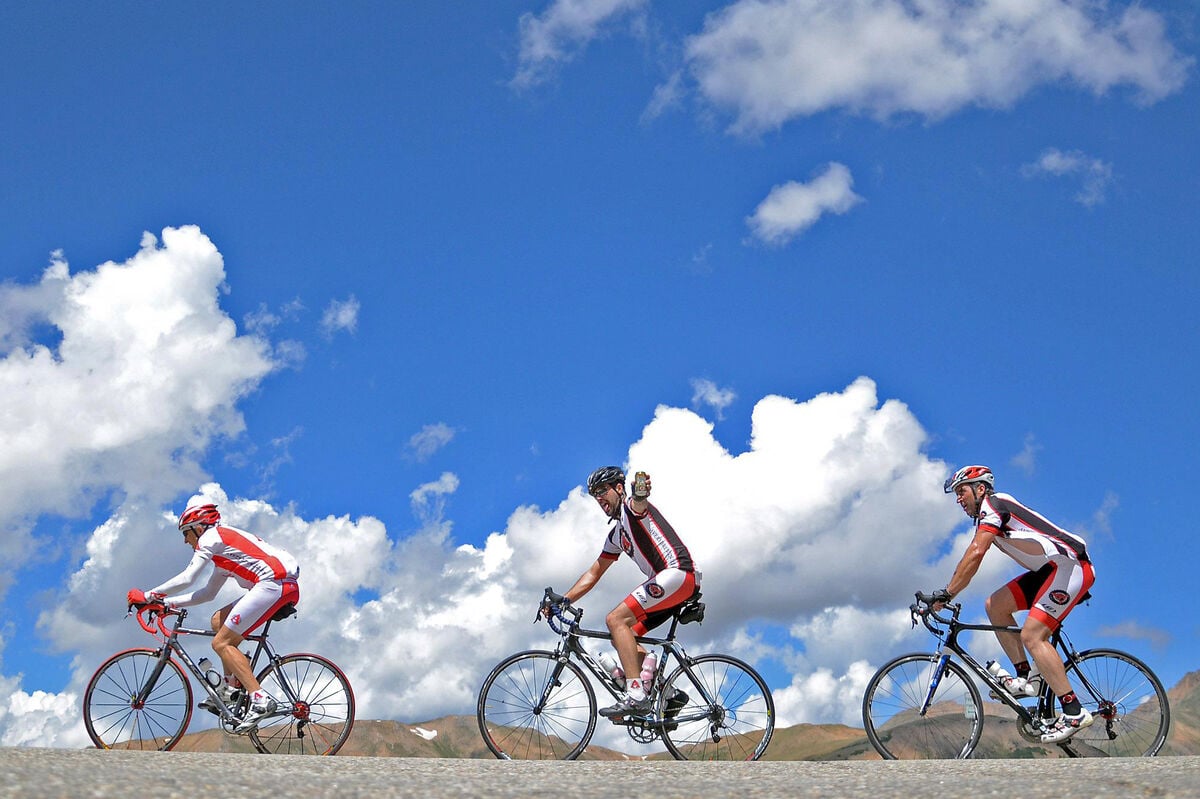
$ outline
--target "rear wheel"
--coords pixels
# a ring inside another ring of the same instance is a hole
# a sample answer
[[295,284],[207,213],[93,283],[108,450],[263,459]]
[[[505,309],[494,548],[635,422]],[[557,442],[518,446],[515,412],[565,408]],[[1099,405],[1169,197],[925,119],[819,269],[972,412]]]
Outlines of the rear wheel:
[[259,683],[287,713],[267,718],[248,736],[259,752],[271,754],[335,755],[350,736],[355,716],[355,700],[349,681],[336,665],[324,657],[311,654],[291,654],[270,665],[258,675]]
[[1115,650],[1095,649],[1081,653],[1076,662],[1068,664],[1068,676],[1083,707],[1091,713],[1094,720],[1092,725],[1077,732],[1069,741],[1070,747],[1081,755],[1126,756],[1155,756],[1166,740],[1170,719],[1168,697],[1157,677],[1144,663],[1131,655]]
[[872,745],[886,759],[945,759],[970,757],[982,733],[983,709],[979,691],[962,666],[935,653],[902,655],[884,665],[873,677],[866,688],[863,705],[863,720],[866,733]]
[[767,684],[749,665],[735,658],[723,655],[706,655],[693,659],[687,667],[679,666],[665,682],[660,695],[658,716],[663,719],[662,738],[671,754],[678,760],[758,760],[771,740],[774,724],[773,698]]
[[[149,649],[134,649],[116,654],[99,667],[87,686],[83,701],[84,725],[89,736],[97,747],[107,749],[170,750],[181,738],[190,720],[192,708],[192,694],[190,684],[183,670],[174,660],[167,659],[155,677],[160,661],[160,652]],[[153,684],[145,690],[151,679]]]
[[592,686],[578,666],[547,651],[526,651],[511,656],[496,666],[484,681],[477,703],[477,717],[481,733],[488,748],[500,759],[550,759],[573,760],[584,751],[594,731],[596,722],[597,704]]

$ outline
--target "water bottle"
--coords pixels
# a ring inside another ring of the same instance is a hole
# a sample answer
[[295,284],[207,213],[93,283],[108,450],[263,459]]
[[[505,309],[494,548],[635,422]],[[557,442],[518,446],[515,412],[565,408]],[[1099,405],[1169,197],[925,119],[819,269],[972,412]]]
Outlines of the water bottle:
[[625,676],[623,670],[620,665],[609,653],[604,652],[599,655],[598,660],[600,664],[607,674],[609,674],[614,681],[623,681]]
[[201,659],[197,665],[199,669],[204,675],[205,680],[214,688],[220,685],[222,678],[220,674],[213,669],[210,659],[206,657]]
[[990,660],[986,662],[986,670],[994,677],[1009,676],[1006,671],[1001,665],[1000,663],[994,660]]
[[643,685],[648,694],[653,689],[655,678],[657,661],[655,653],[649,652],[643,661],[640,677]]

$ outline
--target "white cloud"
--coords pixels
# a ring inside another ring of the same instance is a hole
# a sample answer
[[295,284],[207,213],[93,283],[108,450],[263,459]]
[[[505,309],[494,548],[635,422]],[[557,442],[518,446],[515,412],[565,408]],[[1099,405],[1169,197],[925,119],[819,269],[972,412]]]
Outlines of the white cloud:
[[593,39],[600,35],[605,24],[621,16],[635,11],[645,5],[648,0],[554,0],[542,14],[524,13],[519,20],[519,40],[518,69],[512,81],[513,86],[520,89],[532,87],[545,82],[551,78],[558,68],[574,59]]
[[720,388],[713,381],[702,378],[691,379],[691,384],[693,389],[692,406],[697,408],[704,405],[713,408],[717,415],[718,420],[723,419],[724,412],[736,399],[736,394],[731,388]]
[[344,301],[332,300],[323,313],[320,323],[320,328],[323,335],[329,337],[340,331],[355,332],[357,325],[360,303],[353,294]]
[[1010,459],[1010,465],[1019,469],[1028,476],[1032,476],[1035,472],[1037,455],[1043,448],[1038,442],[1034,434],[1030,433],[1025,436],[1022,450]]
[[705,100],[734,116],[733,131],[747,135],[777,128],[789,120],[839,108],[883,118],[907,112],[938,119],[968,106],[1008,107],[1037,86],[1066,82],[1100,94],[1119,86],[1131,87],[1141,102],[1155,101],[1183,86],[1192,59],[1181,56],[1167,39],[1163,17],[1137,3],[1115,10],[1110,3],[1075,0],[978,0],[966,3],[955,0],[839,0],[739,0],[707,17],[703,30],[686,42],[686,62]]
[[849,169],[841,163],[832,162],[809,183],[789,182],[773,187],[766,198],[761,202],[747,222],[755,238],[770,245],[783,245],[812,226],[826,213],[844,214],[863,200],[852,190],[853,180]]
[[164,229],[161,241],[147,232],[137,253],[122,263],[110,262],[73,275],[61,254],[56,254],[35,286],[0,286],[0,338],[5,346],[0,365],[0,496],[0,594],[11,570],[24,561],[33,519],[50,513],[77,519],[88,514],[97,498],[108,493],[166,501],[203,477],[199,459],[215,437],[239,435],[244,421],[236,406],[275,366],[266,340],[238,334],[235,323],[217,306],[225,277],[223,259],[210,240],[194,227]]
[[450,443],[457,433],[456,429],[443,422],[423,426],[421,430],[410,437],[407,445],[407,449],[414,460],[421,462],[428,460],[435,453]]
[[1077,150],[1064,152],[1055,148],[1049,148],[1042,153],[1036,161],[1022,166],[1022,174],[1028,177],[1045,175],[1074,178],[1080,180],[1080,189],[1075,196],[1075,200],[1086,207],[1092,207],[1105,201],[1107,189],[1113,179],[1112,165],[1101,160],[1088,156]]

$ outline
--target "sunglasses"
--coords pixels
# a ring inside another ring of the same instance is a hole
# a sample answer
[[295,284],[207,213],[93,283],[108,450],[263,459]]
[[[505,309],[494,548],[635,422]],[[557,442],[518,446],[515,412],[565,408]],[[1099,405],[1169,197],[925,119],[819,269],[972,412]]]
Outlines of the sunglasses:
[[598,486],[590,490],[590,495],[595,498],[601,497],[614,487],[613,483],[608,485]]

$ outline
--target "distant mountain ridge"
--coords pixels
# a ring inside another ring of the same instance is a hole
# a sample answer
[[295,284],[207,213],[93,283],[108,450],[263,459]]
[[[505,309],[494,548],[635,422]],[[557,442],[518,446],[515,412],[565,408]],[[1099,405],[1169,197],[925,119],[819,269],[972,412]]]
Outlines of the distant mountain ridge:
[[[350,737],[339,756],[451,758],[493,758],[481,736],[474,716],[448,716],[411,725],[382,719],[357,721]],[[782,761],[821,761],[879,759],[862,729],[839,724],[801,724],[776,730],[763,759]],[[1168,693],[1171,712],[1171,729],[1160,755],[1200,755],[1200,670],[1185,675]],[[1015,722],[998,715],[989,715],[984,728],[985,736],[976,756],[997,757],[1063,757],[1058,747],[1041,747],[1028,743],[1017,734]],[[227,735],[216,729],[185,736],[176,748],[181,751],[253,752],[246,738]],[[581,759],[608,760],[628,760],[641,758],[590,744]],[[650,756],[654,759],[671,757],[664,749]]]

